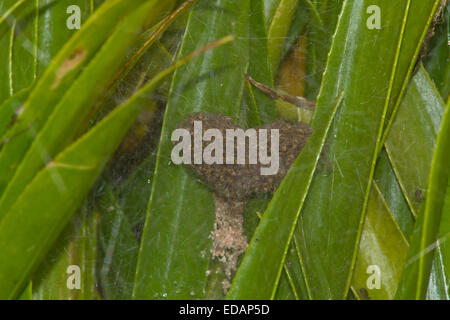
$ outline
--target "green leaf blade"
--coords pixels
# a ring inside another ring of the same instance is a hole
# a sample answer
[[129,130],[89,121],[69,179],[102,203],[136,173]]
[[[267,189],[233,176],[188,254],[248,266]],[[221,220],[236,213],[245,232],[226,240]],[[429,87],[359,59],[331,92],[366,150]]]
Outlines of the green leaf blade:
[[[230,34],[236,35],[237,39],[231,44],[208,53],[175,73],[167,108],[165,114],[156,167],[139,257],[133,297],[139,299],[190,299],[204,297],[208,279],[208,270],[210,262],[210,250],[212,243],[209,235],[213,228],[214,218],[214,206],[212,192],[199,182],[184,168],[170,163],[171,146],[170,135],[184,117],[193,112],[219,112],[237,119],[244,87],[244,77],[248,63],[248,19],[249,1],[226,0],[199,1],[191,13],[181,48],[181,55],[207,43]],[[188,273],[191,277],[184,277]]]

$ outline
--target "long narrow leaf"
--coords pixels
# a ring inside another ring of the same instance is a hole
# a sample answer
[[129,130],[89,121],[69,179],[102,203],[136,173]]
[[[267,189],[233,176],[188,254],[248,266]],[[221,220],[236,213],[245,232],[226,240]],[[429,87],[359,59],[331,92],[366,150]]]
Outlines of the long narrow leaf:
[[[227,296],[228,299],[273,299],[276,292],[285,259],[294,229],[306,198],[314,174],[317,168],[317,164],[323,149],[326,138],[335,114],[342,101],[342,94],[335,103],[323,125],[319,127],[315,127],[315,131],[297,159],[290,169],[274,196],[259,225],[254,235]],[[259,266],[266,266],[264,269]]]
[[42,260],[88,192],[106,162],[118,145],[134,121],[140,110],[147,102],[156,86],[160,83],[162,79],[187,62],[209,49],[231,40],[225,39],[205,47],[181,60],[155,77],[125,103],[113,111],[90,131],[62,152],[40,172],[27,187],[18,200],[0,222],[0,248],[3,257],[10,257],[7,261],[2,260],[0,264],[0,298],[7,299],[15,298],[24,288],[31,274]]
[[[423,211],[419,215],[414,233],[410,250],[408,254],[408,259],[396,297],[399,299],[424,299],[426,294],[435,249],[437,245],[436,241],[441,241],[437,237],[445,203],[447,188],[450,176],[450,167],[448,164],[450,145],[450,108],[447,106],[438,135],[435,149],[432,160],[425,205]],[[445,212],[444,217],[449,213]]]
[[248,63],[248,34],[249,0],[200,0],[190,14],[181,49],[182,55],[206,43],[231,33],[239,37],[228,46],[210,52],[193,62],[178,70],[174,76],[168,103],[165,113],[151,195],[140,250],[133,297],[141,299],[189,299],[205,297],[212,240],[208,237],[213,229],[214,217],[214,206],[212,192],[191,175],[186,168],[172,164],[170,160],[172,145],[170,138],[172,132],[188,114],[199,111],[210,112],[218,112],[231,116],[237,121],[244,85],[244,77]]
[[[406,1],[399,3],[386,0],[377,1],[345,1],[338,23],[317,103],[318,108],[312,123],[322,122],[328,112],[334,98],[344,89],[345,94],[343,106],[331,131],[324,160],[328,165],[314,178],[296,233],[305,267],[304,273],[308,280],[313,298],[330,299],[342,299],[346,297],[350,286],[371,187],[376,160],[380,149],[380,142],[386,114],[392,98],[399,96],[400,84],[406,80],[398,75],[406,75],[406,71],[414,61],[420,39],[427,27],[426,23],[406,30],[406,21],[411,24],[415,21],[429,21],[429,17],[433,15],[437,2],[421,2],[422,10],[410,10],[410,2]],[[365,23],[368,18],[367,7],[375,4],[381,9],[384,24],[381,29],[369,29]]]

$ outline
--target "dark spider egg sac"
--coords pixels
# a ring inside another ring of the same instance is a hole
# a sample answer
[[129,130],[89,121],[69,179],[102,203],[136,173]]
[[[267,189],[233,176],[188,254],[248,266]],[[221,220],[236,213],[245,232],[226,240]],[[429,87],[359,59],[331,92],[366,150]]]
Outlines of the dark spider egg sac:
[[[262,175],[260,171],[260,167],[267,167],[270,165],[254,164],[249,164],[248,158],[249,148],[248,137],[246,140],[246,164],[237,164],[237,143],[234,143],[235,155],[234,164],[191,164],[187,165],[212,189],[220,196],[226,199],[241,200],[245,200],[254,195],[260,195],[274,192],[297,157],[312,133],[312,129],[308,124],[298,122],[293,124],[279,120],[269,124],[255,128],[258,137],[259,129],[268,129],[267,136],[267,148],[269,155],[271,148],[271,140],[270,129],[279,129],[279,168],[277,173],[273,175]],[[238,129],[240,127],[233,123],[231,118],[220,114],[194,113],[186,117],[179,128],[187,129],[191,135],[191,159],[193,159],[194,141],[194,121],[202,121],[203,134],[207,129],[220,129],[225,143],[226,129]],[[202,151],[210,142],[206,142],[202,140]],[[223,149],[223,158],[225,163],[226,148],[224,144]]]

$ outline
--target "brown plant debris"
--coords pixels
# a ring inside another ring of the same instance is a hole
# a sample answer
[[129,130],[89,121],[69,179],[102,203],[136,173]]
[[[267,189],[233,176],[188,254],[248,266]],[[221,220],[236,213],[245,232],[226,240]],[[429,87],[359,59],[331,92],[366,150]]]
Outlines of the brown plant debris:
[[[218,260],[224,264],[224,269],[227,279],[231,279],[232,274],[236,269],[239,256],[246,251],[248,244],[243,228],[243,213],[245,205],[245,202],[241,201],[229,201],[218,196],[215,196],[214,201],[215,201],[216,215],[214,226],[214,228],[210,236],[213,241],[211,252],[213,258]],[[226,282],[223,282],[224,291],[228,289],[225,287]]]
[[291,95],[281,90],[272,89],[272,88],[268,86],[258,82],[248,75],[246,75],[246,80],[248,81],[265,94],[271,98],[275,100],[281,99],[291,104],[304,109],[309,110],[315,110],[315,102],[309,101],[303,97]]
[[55,77],[54,83],[53,83],[51,88],[54,89],[58,87],[62,80],[68,73],[76,68],[83,60],[86,56],[87,55],[87,51],[85,49],[77,48],[71,54],[67,59],[63,61],[63,62],[57,71]]

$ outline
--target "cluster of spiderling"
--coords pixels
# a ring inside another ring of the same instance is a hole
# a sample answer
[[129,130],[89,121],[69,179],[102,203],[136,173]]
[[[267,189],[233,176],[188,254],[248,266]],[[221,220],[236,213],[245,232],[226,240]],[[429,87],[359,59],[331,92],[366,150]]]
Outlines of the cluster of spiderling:
[[[274,192],[302,149],[312,132],[312,128],[308,125],[303,123],[290,123],[279,120],[266,125],[254,129],[258,130],[263,129],[279,129],[279,171],[274,175],[260,175],[261,164],[240,164],[222,164],[192,164],[188,165],[195,173],[203,181],[220,196],[226,199],[245,200],[255,195],[259,195]],[[185,118],[180,127],[188,130],[191,135],[191,143],[193,143],[194,125],[194,121],[202,121],[203,130],[213,129],[219,129],[225,137],[225,129],[236,129],[240,127],[233,123],[231,118],[220,114],[194,113]],[[246,155],[248,155],[248,150],[249,144],[246,144]],[[267,149],[271,150],[269,139]],[[193,144],[191,150],[195,150]]]

